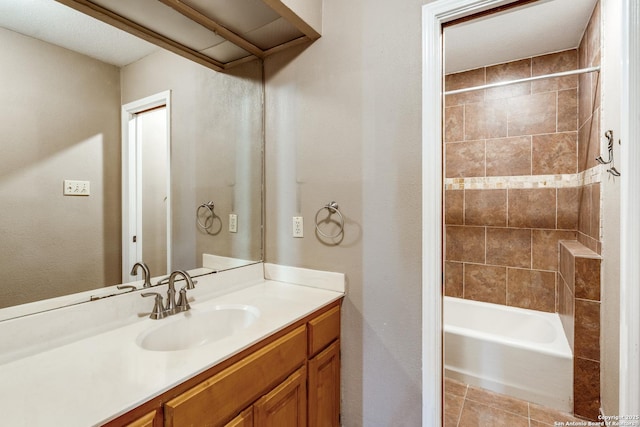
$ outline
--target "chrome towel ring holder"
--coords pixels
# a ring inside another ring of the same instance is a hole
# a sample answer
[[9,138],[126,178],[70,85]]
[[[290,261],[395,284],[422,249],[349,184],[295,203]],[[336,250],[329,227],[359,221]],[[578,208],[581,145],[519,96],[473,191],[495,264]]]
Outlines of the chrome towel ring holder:
[[[338,202],[333,201],[321,207],[316,213],[315,218],[315,226],[317,233],[326,238],[332,239],[337,237],[344,233],[344,218],[342,214],[339,210]],[[330,218],[333,213],[336,213],[339,217],[339,227],[338,231],[334,234],[330,235],[323,232],[320,228],[320,222],[327,222]],[[325,209],[329,210],[329,215],[321,221],[318,220],[318,215]]]
[[[201,204],[197,209],[196,214],[196,218],[198,226],[205,230],[210,230],[213,225],[214,220],[215,216],[214,211],[214,205],[213,201],[209,201],[209,202]],[[203,208],[209,210],[210,216],[205,219],[204,223],[201,222],[200,217],[200,212]],[[210,217],[210,221],[208,221],[209,219]]]

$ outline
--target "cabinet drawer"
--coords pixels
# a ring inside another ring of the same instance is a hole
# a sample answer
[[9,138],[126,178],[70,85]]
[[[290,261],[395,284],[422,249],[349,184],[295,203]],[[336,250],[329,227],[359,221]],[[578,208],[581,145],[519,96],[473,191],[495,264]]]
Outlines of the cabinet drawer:
[[306,361],[306,326],[301,326],[288,334],[269,344],[240,361],[166,403],[165,408],[165,427],[191,426],[218,426],[222,425],[280,382]]
[[340,306],[337,306],[308,322],[308,347],[308,353],[311,357],[321,350],[334,340],[340,336]]

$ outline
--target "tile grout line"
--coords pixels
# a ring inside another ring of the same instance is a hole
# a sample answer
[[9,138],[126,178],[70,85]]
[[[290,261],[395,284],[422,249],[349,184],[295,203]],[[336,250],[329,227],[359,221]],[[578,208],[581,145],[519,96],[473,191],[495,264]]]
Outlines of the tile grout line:
[[458,417],[456,424],[456,427],[459,427],[461,421],[462,415],[462,413],[464,409],[465,404],[467,400],[467,395],[469,387],[469,384],[466,384],[465,391],[463,398],[463,401],[459,412]]

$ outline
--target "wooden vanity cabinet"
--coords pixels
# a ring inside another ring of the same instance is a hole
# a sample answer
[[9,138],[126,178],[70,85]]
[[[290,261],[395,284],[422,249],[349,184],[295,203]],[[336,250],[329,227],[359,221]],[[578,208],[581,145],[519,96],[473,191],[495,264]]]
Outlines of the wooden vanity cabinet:
[[132,427],[306,427],[339,427],[340,395],[340,301],[336,301],[244,351],[105,425],[105,427],[125,426]]
[[336,306],[308,322],[308,333],[309,337],[308,344],[308,427],[340,427],[340,343],[339,339],[340,331],[340,307]]
[[331,345],[308,362],[308,427],[340,427],[340,349],[339,340],[335,340]]
[[159,415],[157,410],[154,410],[139,418],[132,422],[126,424],[126,427],[158,427],[161,425],[162,421],[161,415]]
[[307,359],[306,348],[306,326],[302,325],[286,335],[260,349],[231,366],[167,402],[164,406],[164,422],[166,427],[194,426],[198,425],[221,426],[238,413],[274,388],[295,369],[305,365]]
[[307,397],[306,386],[307,378],[305,365],[295,372],[286,380],[273,390],[261,398],[253,405],[254,413],[254,427],[272,427],[295,426],[305,426],[307,418]]

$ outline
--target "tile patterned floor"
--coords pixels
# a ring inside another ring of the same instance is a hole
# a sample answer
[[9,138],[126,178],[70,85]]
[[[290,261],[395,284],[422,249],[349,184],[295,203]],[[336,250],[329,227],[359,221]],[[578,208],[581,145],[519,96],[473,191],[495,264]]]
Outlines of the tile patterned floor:
[[539,427],[554,426],[554,423],[566,423],[572,421],[584,421],[571,415],[524,401],[458,382],[447,378],[445,382],[445,411],[444,427]]

